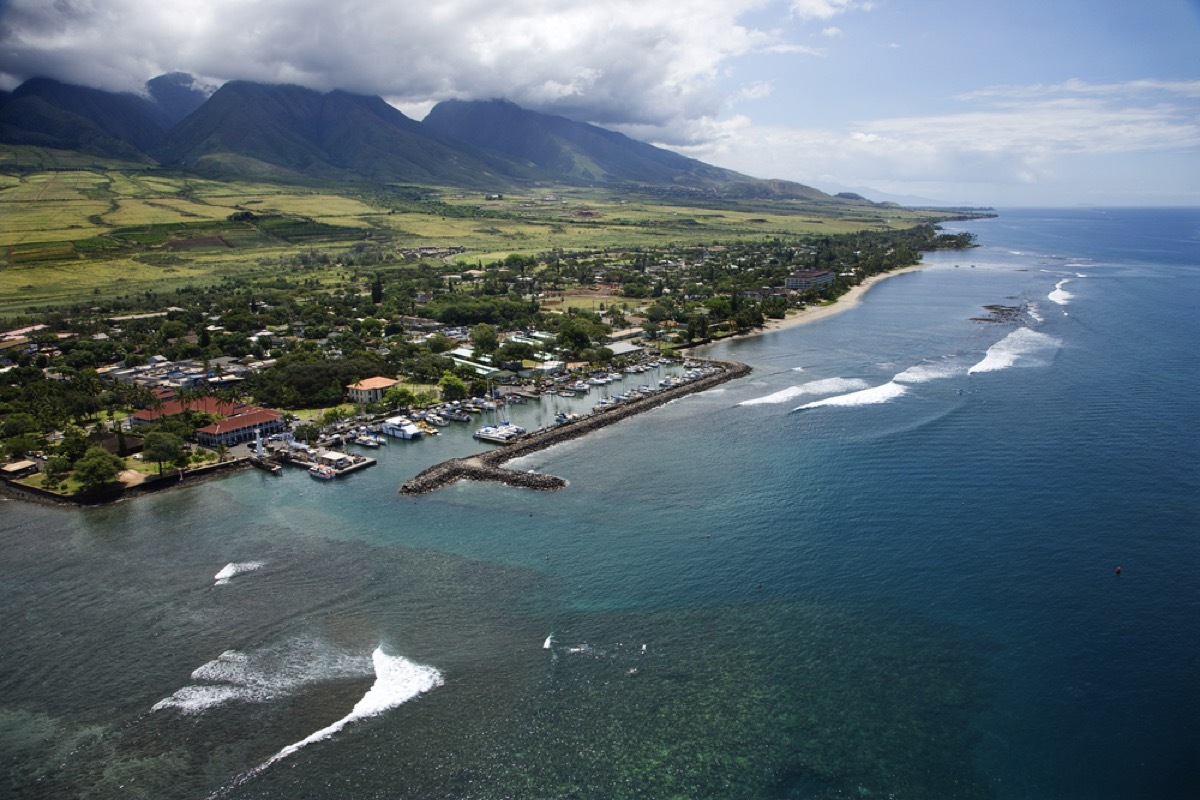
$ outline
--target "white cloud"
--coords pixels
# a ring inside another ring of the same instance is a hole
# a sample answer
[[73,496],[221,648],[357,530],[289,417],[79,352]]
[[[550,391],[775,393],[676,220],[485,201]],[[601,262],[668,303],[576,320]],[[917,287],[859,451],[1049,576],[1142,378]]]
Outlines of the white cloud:
[[822,30],[822,35],[829,38],[834,38],[839,37],[844,33],[839,27],[831,26]]
[[875,5],[867,0],[791,0],[790,8],[793,15],[802,19],[809,20],[816,19],[825,20],[842,13],[853,10],[871,10]]
[[179,69],[220,82],[231,79],[298,83],[321,91],[337,88],[384,96],[401,105],[451,98],[474,99],[504,97],[525,106],[602,123],[668,124],[717,114],[725,101],[717,82],[732,59],[755,52],[817,53],[786,41],[782,33],[743,26],[739,17],[764,5],[763,0],[690,0],[648,4],[638,0],[505,0],[443,0],[428,4],[350,0],[334,3],[323,0],[177,0],[168,4],[153,0],[59,0],[12,0],[0,28],[0,72],[18,79],[40,75],[107,89],[137,90],[150,76]]
[[774,87],[772,83],[768,81],[758,81],[743,87],[739,92],[737,97],[741,100],[759,100],[770,96],[774,92]]
[[1195,102],[1195,82],[1161,82],[1156,88],[1181,102],[1164,102],[1129,83],[1092,87],[1076,82],[1059,87],[1013,87],[969,93],[960,98],[972,107],[948,113],[863,120],[846,130],[754,126],[747,118],[737,118],[723,127],[708,125],[685,151],[694,157],[750,174],[791,179],[823,188],[830,186],[875,187],[912,192],[914,186],[936,186],[948,191],[996,194],[998,187],[1024,185],[1030,192],[1069,179],[1077,172],[1092,170],[1098,183],[1103,182],[1099,167],[1132,157],[1154,160],[1157,153],[1175,161],[1175,173],[1162,179],[1184,185],[1190,170],[1193,200],[1200,198],[1200,108]]

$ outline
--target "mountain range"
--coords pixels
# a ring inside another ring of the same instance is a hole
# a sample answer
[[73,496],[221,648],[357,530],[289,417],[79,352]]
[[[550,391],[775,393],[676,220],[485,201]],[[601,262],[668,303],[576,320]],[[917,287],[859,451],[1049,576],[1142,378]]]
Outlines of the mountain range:
[[174,73],[148,81],[145,95],[111,92],[35,77],[9,93],[0,93],[0,144],[38,146],[183,169],[220,178],[258,178],[352,182],[398,182],[493,189],[541,181],[584,185],[637,186],[677,192],[832,200],[830,195],[799,183],[759,179],[716,167],[591,124],[527,110],[505,100],[441,102],[421,122],[410,118],[380,98],[337,90],[323,93],[298,86],[231,81],[210,93],[196,86],[190,75]]

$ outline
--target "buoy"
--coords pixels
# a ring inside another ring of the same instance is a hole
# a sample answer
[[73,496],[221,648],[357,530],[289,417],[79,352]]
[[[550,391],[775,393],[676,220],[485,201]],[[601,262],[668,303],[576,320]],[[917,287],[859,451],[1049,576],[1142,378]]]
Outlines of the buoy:
[[1122,572],[1122,567],[1118,565],[1115,570],[1115,575],[1120,575]]

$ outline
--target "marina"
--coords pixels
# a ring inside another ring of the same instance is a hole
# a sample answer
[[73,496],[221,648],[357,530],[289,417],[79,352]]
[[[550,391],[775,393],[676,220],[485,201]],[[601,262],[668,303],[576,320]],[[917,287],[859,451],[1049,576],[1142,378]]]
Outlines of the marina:
[[421,494],[434,491],[458,480],[494,481],[508,485],[543,490],[564,488],[566,481],[555,476],[505,469],[502,465],[511,460],[581,436],[692,393],[703,391],[749,374],[750,367],[739,362],[706,360],[690,366],[684,377],[672,378],[669,384],[657,390],[641,393],[635,398],[598,407],[585,415],[558,413],[555,425],[528,432],[512,433],[513,425],[506,428],[492,426],[486,437],[479,435],[486,427],[476,432],[476,438],[497,443],[503,447],[478,456],[450,459],[426,469],[400,487],[401,494]]

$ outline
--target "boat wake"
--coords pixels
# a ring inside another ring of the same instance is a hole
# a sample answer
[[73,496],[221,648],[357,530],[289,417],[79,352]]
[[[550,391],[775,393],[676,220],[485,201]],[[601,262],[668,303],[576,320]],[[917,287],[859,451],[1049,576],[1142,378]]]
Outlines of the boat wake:
[[252,561],[248,562],[232,562],[225,565],[214,577],[215,581],[215,585],[227,585],[233,577],[244,573],[258,570],[265,566],[265,562],[257,561]]

